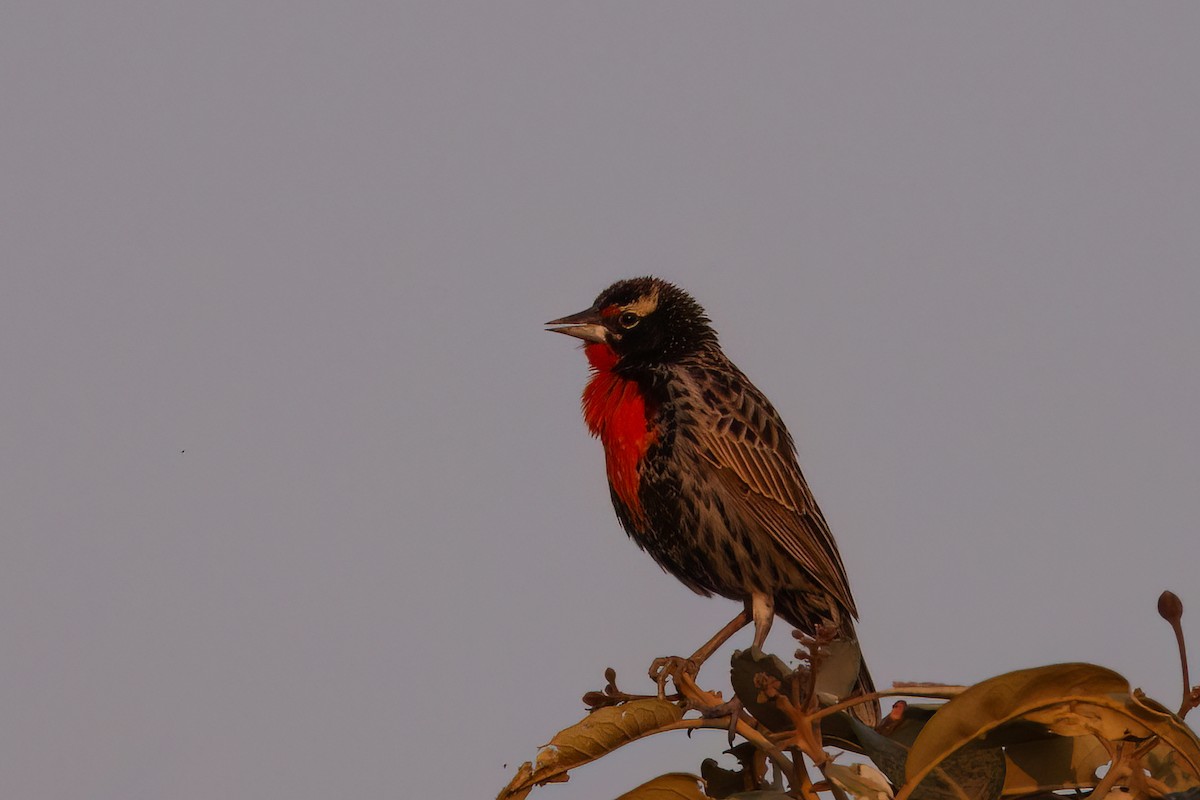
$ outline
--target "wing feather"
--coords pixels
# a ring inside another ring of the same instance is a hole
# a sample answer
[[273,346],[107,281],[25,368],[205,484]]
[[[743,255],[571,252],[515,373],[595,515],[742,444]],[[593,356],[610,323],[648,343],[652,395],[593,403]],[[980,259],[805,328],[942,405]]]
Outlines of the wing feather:
[[792,440],[777,413],[763,395],[742,376],[740,402],[726,405],[723,409],[710,406],[711,414],[705,415],[711,424],[702,424],[698,439],[701,454],[716,468],[717,477],[731,489],[729,496],[807,572],[813,581],[831,595],[852,615],[857,616],[843,564],[830,530],[800,472]]

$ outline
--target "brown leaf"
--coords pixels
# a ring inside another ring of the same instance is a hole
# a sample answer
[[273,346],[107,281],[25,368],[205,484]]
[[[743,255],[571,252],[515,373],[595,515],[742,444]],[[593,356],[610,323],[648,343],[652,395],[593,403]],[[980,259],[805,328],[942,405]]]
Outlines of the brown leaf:
[[561,731],[539,750],[534,765],[527,762],[521,766],[509,785],[500,793],[497,800],[520,800],[526,796],[532,786],[556,780],[566,780],[568,771],[598,758],[634,740],[660,731],[681,719],[683,712],[679,707],[667,701],[652,698],[628,702],[620,706],[600,709],[590,714],[578,723]]
[[1194,768],[1190,769],[1181,764],[1182,760],[1174,749],[1160,745],[1152,750],[1147,756],[1144,763],[1151,776],[1172,790],[1181,790],[1196,789],[1200,784],[1200,777]]
[[707,758],[701,764],[701,774],[706,785],[706,790],[711,797],[722,800],[747,788],[748,784],[746,775],[743,770],[732,770],[721,767],[715,759]]
[[740,768],[736,770],[723,769],[713,758],[705,759],[701,765],[701,774],[705,783],[705,789],[709,796],[718,800],[761,787],[766,774],[766,759],[762,752],[751,742],[743,742],[724,752],[736,757]]
[[742,702],[744,709],[772,731],[786,731],[794,727],[791,718],[779,708],[775,701],[767,696],[755,682],[756,676],[765,675],[778,682],[778,691],[788,694],[791,690],[791,681],[805,678],[806,673],[792,671],[776,656],[748,649],[734,652],[731,661],[731,685],[736,695]]
[[1099,735],[1111,740],[1159,735],[1164,744],[1179,754],[1183,768],[1194,775],[1200,762],[1200,741],[1176,716],[1158,706],[1130,694],[1128,682],[1121,675],[1093,664],[1060,664],[1008,673],[972,686],[939,710],[924,727],[912,745],[906,769],[906,783],[896,795],[901,800],[911,794],[912,786],[960,748],[1006,722],[1020,718],[1045,724],[1052,732],[1064,736]]
[[836,784],[845,792],[858,800],[891,800],[893,793],[890,785],[883,773],[871,766],[859,763],[849,765],[829,764],[824,767],[824,774],[830,781]]
[[823,647],[824,655],[817,670],[814,690],[819,695],[827,695],[843,699],[854,694],[862,663],[862,656],[860,646],[857,640],[833,640]]
[[994,800],[1001,796],[1005,779],[1006,764],[1003,750],[996,748],[967,746],[951,755],[933,769],[920,785],[917,796],[923,798],[961,797],[970,800]]
[[[1005,768],[1004,752],[1001,748],[972,745],[952,754],[922,779],[912,795],[923,800],[994,800],[1000,796],[1004,784]],[[896,787],[903,782],[909,747],[902,742],[885,736],[842,712],[834,716],[844,716],[865,752]]]
[[669,773],[657,777],[620,796],[617,800],[710,800],[702,788],[703,781],[695,775],[684,773]]
[[1008,761],[1004,790],[1005,795],[1090,787],[1096,783],[1096,769],[1110,762],[1108,752],[1097,738],[1091,735],[1082,737],[1057,737],[1007,745],[1005,749]]
[[942,707],[924,727],[912,745],[906,768],[906,784],[897,794],[904,798],[910,785],[915,785],[939,763],[962,746],[1007,721],[1041,709],[1063,706],[1071,701],[1129,691],[1129,685],[1122,676],[1103,668],[1085,664],[1062,664],[1007,673],[972,686]]

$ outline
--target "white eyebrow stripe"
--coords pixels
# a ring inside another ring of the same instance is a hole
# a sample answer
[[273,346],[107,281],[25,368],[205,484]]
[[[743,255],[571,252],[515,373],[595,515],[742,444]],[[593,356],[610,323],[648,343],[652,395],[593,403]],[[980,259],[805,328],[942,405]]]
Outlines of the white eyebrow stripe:
[[656,310],[659,300],[659,287],[655,286],[650,293],[623,307],[623,311],[633,312],[640,317],[644,317]]

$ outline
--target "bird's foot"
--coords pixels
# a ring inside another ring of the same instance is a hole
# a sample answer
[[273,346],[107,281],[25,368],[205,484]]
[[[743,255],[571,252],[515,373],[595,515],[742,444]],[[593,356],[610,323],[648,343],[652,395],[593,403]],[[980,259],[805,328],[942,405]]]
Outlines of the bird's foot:
[[677,656],[655,658],[648,671],[650,679],[656,683],[658,688],[658,697],[662,700],[665,696],[665,685],[668,678],[678,686],[680,676],[687,675],[693,678],[698,674],[700,664],[690,658],[685,659]]
[[738,722],[741,717],[743,706],[742,701],[736,696],[731,700],[715,704],[705,704],[689,699],[686,704],[686,709],[698,711],[704,719],[714,719],[729,718],[728,733],[730,747],[733,743]]

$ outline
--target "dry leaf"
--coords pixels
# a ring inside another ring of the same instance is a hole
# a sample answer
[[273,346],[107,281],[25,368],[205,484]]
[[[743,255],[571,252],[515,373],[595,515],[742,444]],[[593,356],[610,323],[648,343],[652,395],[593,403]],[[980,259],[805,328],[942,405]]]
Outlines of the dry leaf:
[[1085,788],[1094,785],[1096,770],[1109,762],[1109,753],[1095,736],[1079,737],[1058,737],[1011,744],[1005,747],[1008,762],[1004,791],[1007,796],[1063,789]]
[[556,780],[566,780],[569,770],[598,758],[634,740],[658,732],[681,719],[683,712],[679,707],[668,701],[651,698],[628,702],[619,706],[600,709],[590,714],[578,723],[557,733],[551,741],[539,750],[534,765],[527,762],[521,766],[509,785],[500,793],[497,800],[523,800],[532,786]]
[[702,788],[703,781],[697,776],[686,773],[669,773],[657,777],[620,796],[617,800],[710,800]]
[[1194,775],[1200,762],[1200,741],[1174,714],[1130,694],[1128,682],[1116,672],[1094,665],[1077,663],[1053,665],[1008,673],[977,684],[950,701],[930,719],[912,745],[906,769],[906,783],[896,795],[902,800],[912,793],[913,786],[954,752],[1004,723],[1020,718],[1041,722],[1060,735],[1095,733],[1110,739],[1156,735],[1182,758],[1182,766]]
[[824,771],[827,778],[858,800],[891,800],[894,796],[890,784],[884,774],[874,767],[859,762],[848,766],[829,764]]

